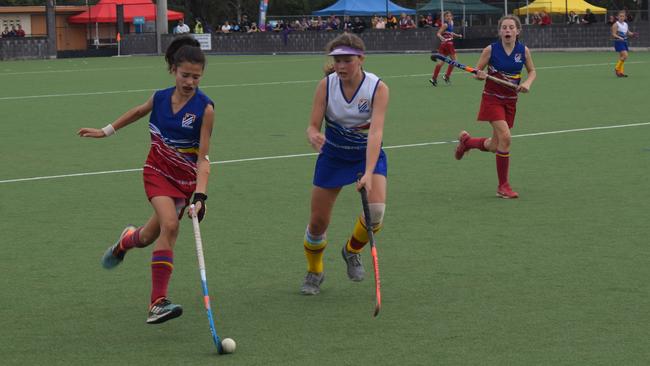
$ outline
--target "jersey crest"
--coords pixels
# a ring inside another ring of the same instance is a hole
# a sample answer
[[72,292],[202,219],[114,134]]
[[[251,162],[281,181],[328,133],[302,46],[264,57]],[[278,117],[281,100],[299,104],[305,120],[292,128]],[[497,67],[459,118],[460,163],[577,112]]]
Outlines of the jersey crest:
[[359,113],[366,113],[370,112],[370,104],[369,100],[365,98],[361,98],[358,102],[358,109]]
[[183,117],[181,122],[181,126],[184,128],[186,128],[193,129],[193,125],[196,119],[196,115],[190,113],[186,113]]
[[514,62],[517,63],[522,63],[522,54],[520,53],[516,53],[514,56]]

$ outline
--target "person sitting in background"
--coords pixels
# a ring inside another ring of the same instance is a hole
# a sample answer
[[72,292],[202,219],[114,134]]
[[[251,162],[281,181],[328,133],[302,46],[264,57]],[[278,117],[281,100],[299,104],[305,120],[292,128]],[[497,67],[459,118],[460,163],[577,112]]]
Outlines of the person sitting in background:
[[221,26],[221,32],[224,33],[229,33],[231,32],[232,28],[229,22],[228,21],[224,21],[226,22]]
[[580,20],[578,16],[574,11],[570,11],[568,15],[567,24],[576,24],[580,23]]
[[376,25],[379,19],[379,18],[375,13],[371,19],[371,28],[374,29],[376,28]]
[[614,15],[609,15],[607,19],[606,24],[611,27],[615,22],[616,24],[616,19]]
[[396,17],[393,15],[389,13],[388,16],[386,23],[386,29],[396,29],[398,25],[398,21]]
[[240,31],[243,32],[247,32],[249,31],[251,26],[251,22],[249,20],[247,15],[245,14],[243,14],[241,19],[240,26]]
[[354,33],[362,33],[366,27],[366,25],[365,21],[358,17],[355,17],[353,25],[352,30]]
[[536,25],[542,24],[541,23],[541,17],[539,13],[538,12],[534,12],[531,18],[531,24]]
[[433,18],[431,14],[430,14],[426,16],[426,19],[427,27],[433,27],[434,25]]
[[258,27],[256,22],[252,22],[250,27],[247,33],[253,33],[258,32],[260,31]]
[[542,11],[541,14],[541,20],[540,25],[542,26],[546,26],[552,24],[552,21],[550,15],[544,11]]
[[18,37],[25,37],[25,32],[20,24],[18,24],[15,32],[15,36]]
[[182,20],[179,20],[177,25],[173,30],[173,34],[185,34],[190,33],[190,29],[188,25],[184,23],[184,20],[180,19]]
[[195,21],[194,32],[196,34],[203,34],[204,32],[202,23],[198,17]]
[[9,36],[10,31],[9,30],[8,26],[5,26],[5,27],[1,35],[2,38],[8,38]]
[[379,17],[376,24],[375,25],[375,29],[382,29],[382,30],[386,29],[386,22],[384,18],[383,17]]
[[342,25],[343,24],[342,28],[344,32],[349,32],[353,31],[353,23],[351,19],[348,15],[345,15],[343,21]]
[[583,18],[582,23],[585,24],[591,24],[596,23],[596,18],[589,8],[588,9],[587,7],[585,16]]

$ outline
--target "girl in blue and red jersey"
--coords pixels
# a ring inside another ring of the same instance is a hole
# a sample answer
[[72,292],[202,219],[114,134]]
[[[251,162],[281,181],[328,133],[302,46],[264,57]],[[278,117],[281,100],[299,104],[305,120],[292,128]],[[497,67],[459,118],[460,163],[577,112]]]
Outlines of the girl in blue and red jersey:
[[628,75],[624,73],[624,63],[628,56],[628,36],[633,37],[635,34],[629,30],[628,24],[626,21],[626,11],[620,11],[617,16],[617,21],[611,25],[611,34],[614,39],[614,45],[615,51],[619,53],[619,59],[616,64],[615,69],[615,75],[618,77],[627,77]]
[[[486,80],[477,120],[489,122],[494,130],[491,138],[472,138],[466,130],[460,133],[458,145],[455,152],[455,158],[460,160],[468,150],[475,149],[496,153],[496,164],[499,184],[497,190],[497,196],[504,198],[518,198],[518,193],[512,190],[508,180],[511,134],[510,130],[513,128],[518,92],[527,93],[536,77],[536,73],[530,50],[517,40],[521,30],[521,23],[517,17],[510,15],[506,15],[499,20],[498,27],[500,40],[486,47],[482,52],[476,66],[478,71],[475,77],[480,80]],[[505,80],[517,86],[516,89],[511,88],[487,79],[487,75]],[[522,70],[525,65],[527,72],[527,79],[522,82]],[[488,73],[482,70],[488,65]]]
[[150,113],[149,124],[151,147],[143,169],[144,188],[148,199],[153,208],[153,214],[144,225],[137,227],[129,225],[123,230],[117,242],[107,249],[102,259],[103,268],[111,269],[120,264],[129,250],[135,247],[142,248],[155,242],[151,261],[152,287],[147,324],[163,323],[182,314],[182,307],[168,300],[167,291],[173,268],[173,250],[179,230],[179,221],[192,196],[200,221],[205,214],[207,197],[206,193],[210,168],[208,153],[214,120],[214,104],[198,87],[203,74],[206,61],[198,41],[189,37],[178,37],[169,45],[165,56],[169,71],[175,78],[175,86],[155,92],[144,104],[136,106],[102,129],[83,128],[78,131],[78,136],[98,138],[107,137]]
[[[332,40],[326,48],[329,56],[333,56],[333,63],[326,68],[326,77],[319,82],[315,93],[309,125],[306,132],[309,143],[319,153],[314,173],[311,201],[311,215],[305,234],[303,243],[307,264],[307,273],[300,291],[306,295],[317,295],[324,279],[323,256],[327,243],[326,234],[335,202],[342,188],[356,182],[357,191],[363,187],[367,190],[373,231],[377,232],[381,227],[385,209],[387,164],[382,145],[383,130],[389,95],[388,87],[375,75],[363,69],[365,44],[358,36],[346,33]],[[354,281],[362,281],[365,273],[361,261],[361,251],[369,240],[363,216],[358,216],[352,234],[340,252],[346,264],[348,278]],[[326,124],[324,135],[321,131],[324,119]]]
[[[438,30],[436,36],[441,42],[441,43],[436,53],[446,56],[456,61],[456,51],[453,42],[454,38],[462,38],[462,35],[454,32],[454,28],[453,15],[451,11],[446,11],[444,14],[444,22]],[[436,59],[432,55],[432,60],[437,61],[432,77],[429,81],[433,86],[437,86],[437,78],[444,62]],[[450,76],[454,67],[449,65],[443,79],[448,85],[450,82]]]

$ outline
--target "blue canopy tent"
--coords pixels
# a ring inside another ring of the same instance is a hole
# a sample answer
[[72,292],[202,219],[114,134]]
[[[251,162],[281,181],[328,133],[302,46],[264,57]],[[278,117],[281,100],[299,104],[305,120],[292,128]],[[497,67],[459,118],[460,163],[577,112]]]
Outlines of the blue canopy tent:
[[417,12],[413,9],[405,8],[397,5],[387,0],[340,0],[329,7],[313,12],[312,15],[320,16],[335,15],[366,16],[371,16],[377,14],[387,14],[385,13],[399,14],[403,13],[410,14],[414,14]]

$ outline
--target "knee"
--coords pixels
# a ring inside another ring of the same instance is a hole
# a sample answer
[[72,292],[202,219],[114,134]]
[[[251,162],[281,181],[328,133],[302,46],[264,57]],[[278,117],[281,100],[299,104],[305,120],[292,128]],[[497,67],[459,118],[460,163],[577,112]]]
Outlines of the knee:
[[327,229],[328,225],[328,221],[324,218],[318,217],[312,217],[309,224],[308,229],[309,232],[314,235],[321,235],[325,233]]
[[369,208],[371,219],[371,224],[373,229],[377,230],[382,227],[385,211],[385,207],[386,207],[385,203],[369,203]]
[[163,221],[160,225],[160,232],[166,236],[176,237],[178,233],[179,229],[179,221],[176,219],[170,219]]

